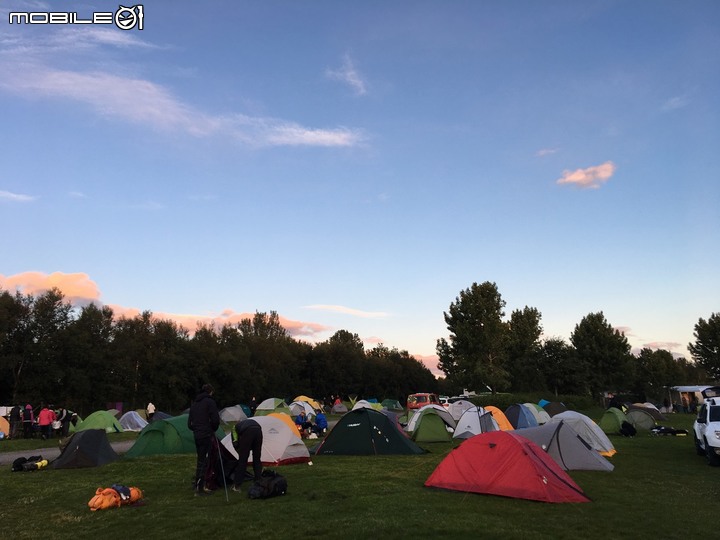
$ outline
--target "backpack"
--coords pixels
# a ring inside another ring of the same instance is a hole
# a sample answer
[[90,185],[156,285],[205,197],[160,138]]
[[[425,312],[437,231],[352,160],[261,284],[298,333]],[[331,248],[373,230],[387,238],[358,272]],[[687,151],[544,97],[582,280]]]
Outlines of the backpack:
[[264,499],[286,494],[287,490],[287,481],[285,477],[271,470],[267,469],[262,472],[260,480],[254,482],[247,492],[250,499]]
[[[32,456],[28,458],[20,457],[14,460],[12,464],[12,472],[28,471],[32,470],[36,470],[40,468],[44,468],[48,464],[47,460],[43,460],[42,456]],[[44,465],[41,466],[39,465],[44,461]]]
[[636,435],[637,431],[635,427],[627,421],[623,421],[620,430],[620,434],[627,437],[631,437]]

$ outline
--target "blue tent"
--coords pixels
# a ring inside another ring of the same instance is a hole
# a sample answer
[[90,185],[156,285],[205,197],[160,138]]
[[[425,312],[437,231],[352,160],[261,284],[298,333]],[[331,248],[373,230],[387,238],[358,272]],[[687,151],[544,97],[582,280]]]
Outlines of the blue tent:
[[519,429],[531,427],[537,427],[538,423],[533,413],[523,404],[518,403],[509,406],[505,412],[506,417],[515,429]]

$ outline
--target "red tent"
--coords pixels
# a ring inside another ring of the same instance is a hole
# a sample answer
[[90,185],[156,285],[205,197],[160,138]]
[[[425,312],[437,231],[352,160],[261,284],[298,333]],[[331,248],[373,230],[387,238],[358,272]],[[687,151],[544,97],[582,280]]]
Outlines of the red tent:
[[512,432],[502,431],[494,431],[479,434],[468,439],[452,451],[437,467],[427,480],[424,486],[441,488],[458,491],[489,494],[548,502],[590,502],[581,489],[557,464],[550,456],[534,443]]

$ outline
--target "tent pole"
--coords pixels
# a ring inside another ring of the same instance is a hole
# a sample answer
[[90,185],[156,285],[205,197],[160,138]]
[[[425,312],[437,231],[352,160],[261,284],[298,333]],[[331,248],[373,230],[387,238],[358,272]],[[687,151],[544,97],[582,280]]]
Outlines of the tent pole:
[[226,498],[226,502],[229,502],[229,499],[226,479],[224,471],[224,467],[222,457],[220,446],[221,442],[219,442],[216,437],[216,441],[218,452],[218,456],[221,468],[221,472],[222,474],[225,493]]

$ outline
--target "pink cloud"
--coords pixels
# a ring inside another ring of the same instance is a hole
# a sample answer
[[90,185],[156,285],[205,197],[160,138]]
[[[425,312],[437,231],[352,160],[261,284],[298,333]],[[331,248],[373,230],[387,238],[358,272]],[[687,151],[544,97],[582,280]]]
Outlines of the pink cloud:
[[435,354],[431,355],[418,355],[416,354],[412,356],[419,361],[427,367],[436,378],[445,378],[445,373],[437,368],[437,365],[439,361],[439,357]]
[[615,163],[608,161],[603,164],[573,171],[565,170],[561,178],[556,181],[557,184],[572,184],[584,189],[596,189],[612,177],[616,169]]
[[54,288],[58,288],[72,305],[86,305],[100,298],[100,292],[95,282],[85,273],[69,273],[55,272],[49,275],[41,272],[25,272],[9,276],[0,275],[0,287],[5,290],[12,291],[18,291],[23,294],[36,296]]
[[673,352],[674,349],[684,348],[685,346],[683,344],[675,342],[650,342],[643,345],[644,348],[648,348],[653,350],[657,350],[661,349]]
[[614,326],[613,329],[623,334],[624,336],[629,337],[633,337],[634,335],[632,332],[632,328],[627,326]]

